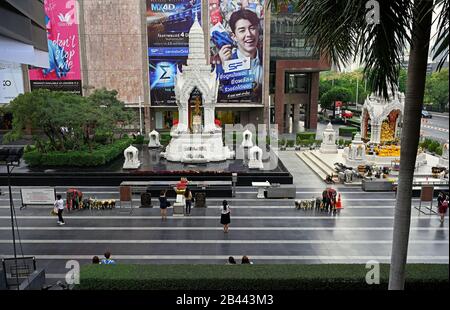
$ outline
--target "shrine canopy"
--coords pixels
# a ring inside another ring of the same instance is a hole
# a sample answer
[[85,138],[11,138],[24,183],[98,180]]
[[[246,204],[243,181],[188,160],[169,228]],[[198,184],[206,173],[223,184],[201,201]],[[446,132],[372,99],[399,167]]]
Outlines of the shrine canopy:
[[367,97],[364,103],[361,116],[361,135],[364,140],[371,140],[368,142],[377,144],[396,141],[400,138],[402,125],[402,120],[404,111],[405,95],[397,90],[390,90],[388,100],[377,94],[373,93]]

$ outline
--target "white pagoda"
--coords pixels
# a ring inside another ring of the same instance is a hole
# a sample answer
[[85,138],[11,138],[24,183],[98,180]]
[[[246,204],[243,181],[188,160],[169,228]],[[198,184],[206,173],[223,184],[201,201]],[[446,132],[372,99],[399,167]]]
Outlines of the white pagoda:
[[[215,69],[212,71],[205,55],[204,35],[202,27],[199,23],[196,15],[195,20],[189,32],[189,52],[187,61],[187,65],[182,66],[181,72],[177,66],[177,73],[175,79],[175,92],[179,115],[178,123],[173,126],[171,130],[171,140],[165,150],[161,155],[170,161],[190,163],[200,163],[222,161],[233,158],[235,153],[226,146],[224,146],[222,136],[222,128],[216,125],[215,120],[215,108],[217,101],[219,82],[216,77],[216,73]],[[201,101],[197,96],[196,100],[195,109],[190,105],[190,99],[193,92],[201,94]]]

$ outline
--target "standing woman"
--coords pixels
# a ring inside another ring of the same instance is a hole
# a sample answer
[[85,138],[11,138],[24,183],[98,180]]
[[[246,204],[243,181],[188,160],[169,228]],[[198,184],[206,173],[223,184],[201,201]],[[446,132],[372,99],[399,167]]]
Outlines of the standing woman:
[[445,219],[445,215],[447,211],[449,200],[448,202],[448,197],[445,193],[441,191],[438,196],[437,201],[438,199],[438,211],[440,216],[440,220],[441,224],[443,224]]
[[223,200],[223,206],[221,209],[221,218],[220,223],[224,225],[224,233],[228,233],[228,230],[230,222],[230,209],[227,201],[225,200]]
[[57,224],[61,226],[61,225],[65,225],[65,223],[62,214],[64,210],[64,203],[61,195],[59,193],[56,198],[57,198],[54,204],[54,205],[58,210],[58,220]]
[[184,195],[185,199],[186,215],[190,215],[192,203],[192,192],[188,189],[190,188],[186,187]]
[[166,196],[166,190],[164,190],[160,192],[159,202],[160,200],[160,209],[162,220],[167,220],[167,208],[169,205],[169,203]]

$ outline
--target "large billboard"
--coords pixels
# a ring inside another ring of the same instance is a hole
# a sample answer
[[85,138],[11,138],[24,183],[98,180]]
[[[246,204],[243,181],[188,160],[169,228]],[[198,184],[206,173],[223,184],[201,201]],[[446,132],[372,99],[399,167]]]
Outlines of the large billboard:
[[77,0],[45,0],[45,16],[47,32],[50,68],[46,69],[30,67],[29,73],[31,89],[43,88],[70,92],[81,95],[82,91],[81,84],[81,76],[78,27],[76,15],[77,5]]
[[218,98],[218,103],[261,103],[264,72],[263,67],[263,40],[264,18],[264,0],[209,0],[210,45],[211,63],[216,66],[218,76],[220,83]]
[[189,48],[188,34],[196,15],[201,23],[201,0],[147,0],[147,26],[150,85],[151,105],[158,106],[176,105],[174,89],[174,80],[177,70],[177,65],[181,70],[181,65],[186,64]]
[[24,93],[23,77],[22,72],[21,65],[19,64],[3,62],[0,62],[0,104],[5,104],[11,101],[19,95]]

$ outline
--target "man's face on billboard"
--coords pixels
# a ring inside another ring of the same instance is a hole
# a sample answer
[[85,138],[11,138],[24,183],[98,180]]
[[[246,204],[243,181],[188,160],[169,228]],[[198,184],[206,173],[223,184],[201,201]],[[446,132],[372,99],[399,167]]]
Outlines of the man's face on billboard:
[[241,19],[236,22],[235,32],[233,34],[234,39],[235,39],[240,50],[250,54],[254,57],[256,54],[259,36],[259,32],[258,25],[252,25],[250,21],[245,19]]

